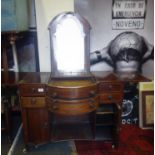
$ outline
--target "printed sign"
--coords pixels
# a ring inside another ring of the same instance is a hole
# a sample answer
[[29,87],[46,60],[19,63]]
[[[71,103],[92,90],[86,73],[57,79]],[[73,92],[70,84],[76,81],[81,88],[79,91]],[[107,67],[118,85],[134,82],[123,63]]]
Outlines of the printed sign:
[[115,29],[140,29],[144,28],[144,21],[146,13],[146,0],[113,0],[112,15],[112,28]]

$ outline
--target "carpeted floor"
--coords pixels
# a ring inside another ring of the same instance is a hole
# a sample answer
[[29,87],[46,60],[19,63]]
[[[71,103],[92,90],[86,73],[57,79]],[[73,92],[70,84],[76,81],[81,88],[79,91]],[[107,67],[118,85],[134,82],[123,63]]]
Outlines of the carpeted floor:
[[[38,148],[34,148],[28,152],[25,154],[33,155],[153,155],[154,153],[154,131],[152,130],[143,130],[136,126],[132,125],[123,125],[122,127],[120,139],[120,144],[118,148],[116,149],[112,149],[111,144],[112,143],[107,143],[99,141],[98,142],[92,141],[94,142],[82,141],[65,141],[53,143],[49,143],[45,145],[39,146]],[[21,131],[16,147],[12,155],[25,155],[23,151],[24,147],[23,136]],[[5,155],[7,154],[2,154]]]
[[111,144],[112,143],[105,143],[100,141],[96,142],[77,141],[75,141],[76,148],[78,153],[78,155],[153,155],[154,153],[154,131],[152,130],[143,130],[138,127],[139,126],[133,125],[122,125],[122,128],[120,138],[120,144],[118,148],[116,149],[112,149]]

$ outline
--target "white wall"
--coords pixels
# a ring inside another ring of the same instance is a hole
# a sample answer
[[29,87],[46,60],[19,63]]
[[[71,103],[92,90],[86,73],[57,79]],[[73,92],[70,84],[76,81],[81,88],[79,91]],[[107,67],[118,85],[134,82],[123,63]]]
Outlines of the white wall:
[[42,72],[51,71],[51,67],[50,46],[50,40],[49,35],[48,26],[51,20],[58,14],[65,11],[73,11],[74,9],[74,0],[39,0],[35,0],[36,16],[37,29],[38,41],[39,58],[40,66],[40,71]]

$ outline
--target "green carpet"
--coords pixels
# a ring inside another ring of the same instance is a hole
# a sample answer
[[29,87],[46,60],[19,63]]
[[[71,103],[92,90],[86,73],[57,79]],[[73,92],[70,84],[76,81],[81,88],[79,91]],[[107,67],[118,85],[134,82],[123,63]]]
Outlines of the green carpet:
[[75,151],[70,144],[70,142],[69,141],[55,142],[42,145],[37,147],[38,148],[33,148],[29,151],[25,153],[23,151],[24,147],[25,148],[23,140],[23,136],[22,133],[21,133],[18,140],[17,144],[15,148],[15,150],[14,150],[12,155],[26,155],[24,154],[33,155],[75,155],[76,153]]

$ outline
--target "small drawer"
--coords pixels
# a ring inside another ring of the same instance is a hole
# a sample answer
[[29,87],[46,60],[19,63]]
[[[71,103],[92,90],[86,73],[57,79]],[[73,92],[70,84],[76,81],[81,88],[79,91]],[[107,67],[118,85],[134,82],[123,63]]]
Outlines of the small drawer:
[[113,83],[107,82],[109,83],[105,82],[107,83],[104,82],[100,82],[102,83],[99,83],[99,91],[103,92],[102,91],[104,92],[107,91],[109,92],[110,91],[122,91],[123,89],[123,85],[120,83]]
[[98,107],[99,106],[98,97],[94,98],[78,100],[53,100],[48,98],[46,99],[48,110],[54,113],[64,115],[79,115],[88,113],[96,110]]
[[45,96],[45,85],[39,84],[23,84],[19,86],[20,95],[23,96]]
[[122,93],[103,93],[105,94],[100,94],[99,97],[100,103],[109,103],[122,102],[123,98]]
[[24,108],[41,108],[46,106],[45,98],[43,97],[21,97],[21,106]]

